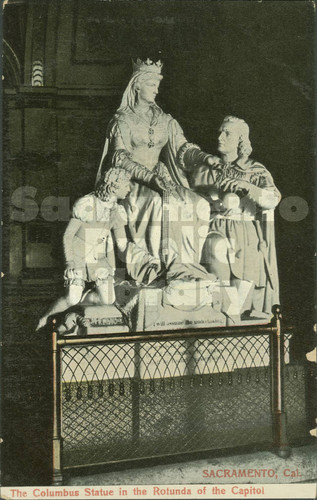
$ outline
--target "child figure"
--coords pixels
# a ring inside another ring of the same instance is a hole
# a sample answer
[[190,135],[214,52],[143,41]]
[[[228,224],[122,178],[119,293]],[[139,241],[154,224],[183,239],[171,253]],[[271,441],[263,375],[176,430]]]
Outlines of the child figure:
[[125,209],[117,203],[117,199],[124,199],[130,191],[130,174],[122,168],[110,168],[96,187],[95,191],[77,200],[74,205],[72,216],[65,231],[63,241],[66,266],[64,275],[65,285],[67,289],[65,296],[58,298],[40,319],[36,329],[38,330],[46,325],[48,317],[63,311],[77,304],[83,299],[86,282],[95,282],[95,292],[89,293],[89,302],[103,304],[111,304],[115,301],[114,284],[115,258],[112,234],[119,252],[124,255],[135,253],[141,264],[147,271],[157,268],[159,261],[150,255],[143,255],[142,249],[136,247],[135,243],[128,243],[125,230],[127,219]]

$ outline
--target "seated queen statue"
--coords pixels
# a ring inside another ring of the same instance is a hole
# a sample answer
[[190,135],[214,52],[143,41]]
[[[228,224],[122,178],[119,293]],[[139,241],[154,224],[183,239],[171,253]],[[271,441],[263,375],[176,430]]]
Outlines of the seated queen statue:
[[[209,205],[205,199],[190,189],[185,172],[180,166],[179,155],[183,154],[186,141],[182,130],[177,121],[170,115],[165,113],[155,102],[162,77],[161,73],[162,65],[160,61],[154,63],[148,59],[144,62],[139,59],[133,65],[133,74],[124,92],[120,106],[111,120],[107,130],[105,144],[97,176],[97,182],[106,170],[112,167],[125,169],[131,174],[131,190],[124,203],[128,216],[129,237],[138,245],[160,260],[158,271],[169,282],[176,280],[203,280],[214,279],[200,263],[203,245],[208,231]],[[200,153],[200,163],[208,163],[210,155]]]

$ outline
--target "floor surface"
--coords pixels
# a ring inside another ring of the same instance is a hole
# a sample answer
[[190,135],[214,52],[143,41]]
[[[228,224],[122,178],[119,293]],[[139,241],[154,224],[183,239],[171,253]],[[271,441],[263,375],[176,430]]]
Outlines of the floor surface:
[[[122,471],[104,473],[92,475],[70,477],[65,484],[74,486],[93,485],[142,485],[155,484],[159,485],[178,484],[193,484],[262,483],[317,482],[317,447],[313,444],[292,449],[291,457],[284,459],[279,457],[271,452],[267,451],[220,457],[207,458],[189,462],[159,465],[141,468],[135,468]],[[248,477],[238,477],[240,470],[240,474],[249,473]],[[255,477],[256,473],[261,476]]]

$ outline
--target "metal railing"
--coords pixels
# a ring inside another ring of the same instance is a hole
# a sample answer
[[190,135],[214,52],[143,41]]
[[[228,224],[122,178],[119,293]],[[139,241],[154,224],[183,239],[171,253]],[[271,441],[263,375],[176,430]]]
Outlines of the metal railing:
[[54,399],[53,428],[53,485],[61,484],[63,470],[144,458],[183,454],[191,452],[238,447],[248,444],[265,443],[275,448],[280,456],[287,457],[290,451],[287,441],[284,405],[283,372],[284,360],[289,358],[289,350],[281,326],[279,307],[275,307],[271,324],[223,327],[137,334],[93,335],[82,337],[61,337],[55,330],[52,336]]

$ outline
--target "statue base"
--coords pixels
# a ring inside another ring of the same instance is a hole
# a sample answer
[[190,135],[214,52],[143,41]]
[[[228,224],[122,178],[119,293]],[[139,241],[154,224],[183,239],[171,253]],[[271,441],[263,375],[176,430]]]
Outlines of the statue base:
[[161,289],[144,289],[140,291],[136,314],[136,331],[164,331],[179,330],[190,328],[198,328],[222,326],[226,326],[226,319],[225,315],[214,309],[210,304],[206,305],[193,307],[181,301],[173,305],[167,303],[164,299],[164,291]]
[[129,328],[126,324],[124,320],[123,315],[117,307],[113,305],[95,305],[93,306],[84,306],[83,308],[84,318],[88,320],[87,333],[88,335],[103,334],[107,334],[122,333],[129,332]]

